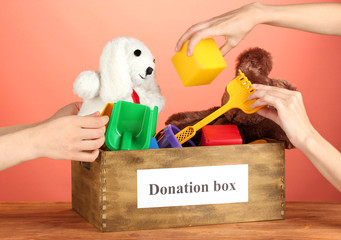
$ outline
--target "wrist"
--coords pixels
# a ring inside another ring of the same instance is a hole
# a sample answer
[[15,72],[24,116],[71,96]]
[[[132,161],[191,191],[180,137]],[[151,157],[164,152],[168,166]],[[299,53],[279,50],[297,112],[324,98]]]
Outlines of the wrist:
[[311,127],[310,131],[306,134],[300,137],[300,139],[294,145],[299,149],[306,154],[312,150],[313,149],[318,147],[321,137],[319,133],[312,127]]
[[11,156],[14,160],[14,165],[30,160],[32,160],[40,157],[38,150],[38,146],[36,145],[37,139],[35,131],[35,127],[29,127],[31,128],[26,128],[8,135],[7,135],[6,139],[9,144],[8,149],[11,149]]
[[257,24],[262,24],[266,23],[267,11],[268,6],[262,3],[258,2],[253,2],[255,3],[250,4],[249,12],[249,16],[252,16],[252,18],[254,26],[259,25]]
[[262,24],[272,24],[277,20],[275,19],[277,15],[275,11],[277,10],[276,6],[272,5],[265,4],[258,2],[252,3],[252,11],[252,16],[254,16],[254,19],[255,25]]
[[41,134],[40,128],[40,124],[36,126],[28,129],[27,128],[28,139],[30,139],[30,154],[32,159],[40,158],[45,156],[43,152],[43,149],[42,144],[44,140]]

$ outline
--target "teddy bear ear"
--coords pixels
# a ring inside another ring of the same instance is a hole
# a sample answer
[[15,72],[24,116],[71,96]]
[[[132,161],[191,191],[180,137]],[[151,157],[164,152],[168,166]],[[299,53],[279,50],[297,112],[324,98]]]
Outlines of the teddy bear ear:
[[132,82],[130,76],[130,72],[128,66],[127,58],[126,45],[128,41],[125,37],[121,37],[113,40],[107,43],[103,50],[100,60],[100,66],[101,84],[100,95],[103,100],[107,102],[116,102],[125,98],[132,94]]
[[271,81],[269,85],[277,87],[284,88],[290,90],[297,91],[297,87],[293,84],[292,83],[287,81],[283,79],[270,79],[270,81]]
[[257,75],[266,76],[268,76],[272,69],[273,63],[271,54],[263,49],[256,47],[255,48],[251,48],[241,53],[238,57],[236,61],[236,76],[238,75],[238,71],[239,69],[244,73],[247,75],[247,73],[251,72]]

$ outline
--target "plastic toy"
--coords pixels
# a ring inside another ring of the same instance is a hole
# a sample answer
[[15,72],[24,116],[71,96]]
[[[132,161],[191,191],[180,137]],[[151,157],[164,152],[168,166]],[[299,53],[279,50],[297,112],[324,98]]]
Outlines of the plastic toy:
[[[289,149],[294,147],[280,126],[273,121],[258,114],[246,114],[241,110],[237,108],[228,111],[209,124],[216,125],[228,125],[233,124],[238,126],[239,131],[244,143],[249,143],[261,139],[272,139],[278,141],[282,141],[285,145],[285,147]],[[238,69],[240,69],[248,78],[253,84],[260,84],[278,87],[294,91],[295,89],[297,92],[297,87],[293,84],[283,79],[271,77],[271,71],[273,67],[273,60],[270,52],[260,48],[254,47],[244,51],[236,58],[236,67],[235,76],[239,75]],[[183,129],[188,126],[192,126],[224,105],[229,101],[230,97],[226,87],[224,87],[223,95],[221,99],[221,103],[218,107],[213,105],[207,109],[200,109],[200,111],[192,111],[180,112],[172,114],[165,122],[166,125],[171,124]],[[191,140],[198,145],[201,140],[201,134],[197,133]]]
[[174,55],[172,59],[173,64],[184,86],[190,86],[205,85],[209,84],[220,74],[222,70],[226,68],[226,63],[217,45],[213,39],[205,39],[200,41],[195,48],[192,56],[188,57],[187,54],[187,50],[188,40],[184,45],[181,50]]
[[256,144],[267,143],[268,141],[264,139],[258,139],[260,140],[256,140],[252,142],[248,143],[249,144]]
[[110,118],[114,104],[112,103],[107,103],[101,113],[100,116],[105,116],[105,115],[109,117]]
[[[156,134],[155,136],[157,140],[158,144],[160,148],[179,148],[183,146],[179,143],[179,142],[175,136],[176,133],[180,132],[180,129],[173,125],[169,125],[167,126]],[[192,146],[195,146],[195,144],[190,140],[183,144],[184,147]]]
[[243,142],[237,126],[235,125],[207,125],[209,126],[205,126],[202,128],[202,132],[201,145],[203,146],[207,146],[226,145],[233,145],[242,144]]
[[118,101],[113,109],[107,129],[105,136],[105,145],[111,150],[125,150],[148,149],[150,145],[151,138],[155,134],[158,110],[156,106],[152,111],[148,106],[122,101]]
[[250,114],[256,112],[263,107],[258,107],[254,109],[251,108],[251,104],[256,100],[248,100],[248,97],[254,90],[251,83],[241,71],[239,70],[240,75],[238,76],[229,83],[227,87],[227,90],[230,96],[229,101],[223,106],[200,121],[193,126],[189,126],[185,128],[175,135],[181,144],[185,142],[194,136],[199,129],[208,124],[229,110],[233,108],[239,108],[244,112]]
[[[112,103],[107,103],[101,113],[100,116],[104,116],[105,115],[109,117],[109,119],[110,119],[112,111],[114,104]],[[107,127],[109,123],[109,121],[106,125],[106,129]]]
[[153,136],[150,141],[150,144],[149,149],[159,149],[158,143],[157,142],[155,138]]

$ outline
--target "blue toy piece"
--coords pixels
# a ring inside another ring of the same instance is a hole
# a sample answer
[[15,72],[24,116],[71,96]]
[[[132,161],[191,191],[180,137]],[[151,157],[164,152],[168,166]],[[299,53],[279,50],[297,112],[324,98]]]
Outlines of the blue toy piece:
[[150,143],[149,149],[159,149],[159,146],[157,142],[156,138],[152,137]]

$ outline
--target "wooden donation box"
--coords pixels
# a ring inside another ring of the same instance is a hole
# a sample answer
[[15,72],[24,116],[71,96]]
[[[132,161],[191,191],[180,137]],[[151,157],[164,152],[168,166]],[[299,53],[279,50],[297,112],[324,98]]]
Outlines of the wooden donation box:
[[120,151],[101,151],[99,156],[95,162],[89,163],[72,162],[72,209],[103,232],[150,229],[204,225],[283,219],[285,218],[285,153],[283,143],[263,143],[261,144],[251,144],[199,147],[172,148]]

